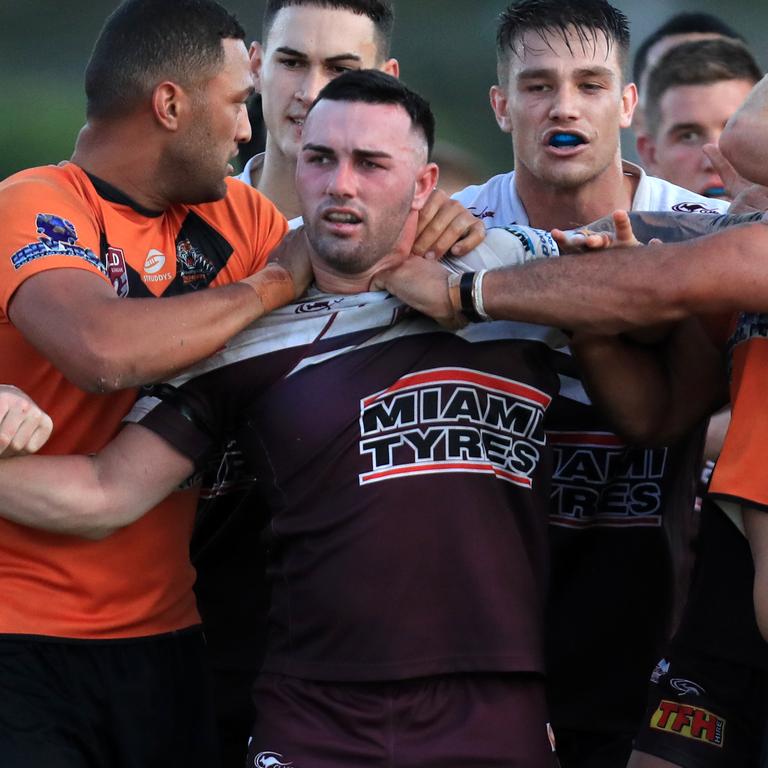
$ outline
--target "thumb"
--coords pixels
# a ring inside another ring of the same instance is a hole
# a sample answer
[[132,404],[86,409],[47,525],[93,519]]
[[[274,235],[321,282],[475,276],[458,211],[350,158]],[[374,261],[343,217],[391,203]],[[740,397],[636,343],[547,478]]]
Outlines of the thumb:
[[383,291],[387,290],[387,278],[390,272],[390,269],[382,269],[373,275],[369,284],[368,291]]

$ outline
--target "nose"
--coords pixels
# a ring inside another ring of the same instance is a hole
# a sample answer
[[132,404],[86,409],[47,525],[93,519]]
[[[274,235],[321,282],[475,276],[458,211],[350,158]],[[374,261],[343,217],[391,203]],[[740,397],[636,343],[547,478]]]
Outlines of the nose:
[[327,183],[326,192],[332,197],[349,199],[354,197],[356,193],[356,179],[353,167],[350,163],[340,160],[329,174]]
[[[719,139],[722,133],[722,129],[715,129],[705,136],[705,140],[702,142],[702,146],[706,144],[713,144],[717,145],[719,143]],[[716,169],[707,154],[702,149],[701,153],[702,157],[702,168],[707,172],[716,172]]]
[[327,79],[317,67],[309,67],[294,96],[300,101],[307,105],[312,103],[327,82]]
[[238,113],[236,127],[236,132],[235,139],[236,143],[246,143],[251,140],[252,131],[246,105],[242,104]]
[[570,86],[564,85],[553,91],[552,100],[549,113],[549,119],[557,121],[563,121],[574,120],[579,117],[578,98],[576,90]]

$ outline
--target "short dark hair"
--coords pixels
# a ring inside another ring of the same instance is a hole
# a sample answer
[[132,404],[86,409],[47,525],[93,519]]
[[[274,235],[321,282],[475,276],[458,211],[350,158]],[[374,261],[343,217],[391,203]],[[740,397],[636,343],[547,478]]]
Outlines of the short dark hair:
[[373,104],[391,104],[400,105],[406,112],[410,118],[413,126],[422,133],[427,143],[429,158],[434,147],[435,119],[428,102],[418,94],[407,87],[398,79],[378,70],[365,69],[345,72],[325,85],[311,106],[309,112],[322,100],[357,102]]
[[505,77],[510,54],[526,32],[533,31],[539,33],[546,42],[546,34],[559,35],[570,47],[569,35],[574,29],[583,46],[595,43],[598,35],[603,35],[609,47],[615,43],[618,50],[619,60],[623,67],[627,56],[630,40],[628,19],[625,14],[604,0],[519,0],[510,5],[499,17],[496,41],[500,80]]
[[646,103],[645,108],[649,133],[655,137],[661,122],[661,101],[665,93],[672,87],[691,85],[707,85],[722,81],[743,80],[755,84],[761,79],[762,73],[756,61],[744,44],[723,38],[682,43],[667,51],[649,73]]
[[646,68],[649,49],[662,39],[670,36],[683,34],[710,33],[745,42],[744,37],[718,17],[708,13],[686,12],[673,16],[641,42],[635,54],[633,64],[632,80],[640,86],[640,80]]
[[95,44],[85,75],[88,118],[114,118],[125,114],[150,95],[156,85],[166,79],[188,85],[199,82],[214,72],[224,59],[222,39],[245,39],[245,31],[234,16],[213,0],[125,0],[108,18]]
[[379,51],[381,58],[388,58],[394,24],[394,10],[391,0],[267,0],[262,23],[262,42],[266,43],[275,17],[279,11],[286,7],[295,6],[313,6],[330,9],[345,10],[359,15],[368,17],[374,25]]

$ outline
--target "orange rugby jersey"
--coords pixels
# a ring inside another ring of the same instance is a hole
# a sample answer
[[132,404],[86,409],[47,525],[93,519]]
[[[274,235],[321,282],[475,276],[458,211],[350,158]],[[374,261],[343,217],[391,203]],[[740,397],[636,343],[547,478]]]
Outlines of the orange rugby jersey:
[[723,448],[716,464],[709,490],[712,497],[768,510],[768,481],[765,470],[765,438],[768,428],[768,413],[764,387],[768,373],[768,314],[742,313],[736,319],[735,328],[728,343],[728,350],[732,414]]
[[[160,214],[140,209],[118,191],[71,163],[25,170],[0,183],[0,206],[5,224],[0,231],[0,358],[3,362],[1,381],[22,387],[54,420],[54,433],[43,452],[50,454],[83,454],[97,451],[113,437],[136,397],[134,389],[107,395],[87,394],[73,385],[26,341],[8,320],[8,307],[17,288],[29,277],[49,269],[82,269],[112,284],[117,294],[124,298],[169,296],[236,281],[259,269],[287,229],[284,219],[270,202],[242,182],[230,180],[224,200],[195,206],[176,205]],[[0,632],[78,638],[134,637],[168,632],[199,623],[192,587],[195,576],[187,555],[196,502],[195,490],[177,492],[134,524],[101,541],[45,533],[0,519]],[[158,337],[169,330],[157,327]]]

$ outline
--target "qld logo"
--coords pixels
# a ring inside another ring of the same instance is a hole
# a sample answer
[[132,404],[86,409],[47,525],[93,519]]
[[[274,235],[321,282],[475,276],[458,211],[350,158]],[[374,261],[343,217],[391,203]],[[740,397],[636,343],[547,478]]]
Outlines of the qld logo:
[[516,381],[463,368],[437,368],[404,376],[387,389],[363,399],[360,405],[360,452],[370,463],[370,469],[359,476],[360,485],[422,474],[459,472],[488,474],[522,487],[531,488],[545,440],[542,424],[544,413],[552,399],[546,393]]
[[101,262],[92,250],[77,244],[78,234],[74,224],[70,221],[54,214],[38,213],[35,220],[36,233],[38,237],[38,241],[29,243],[11,255],[12,266],[17,270],[30,263],[42,258],[67,256],[82,259],[105,274],[105,269]]
[[273,752],[261,752],[254,758],[254,764],[255,768],[290,768],[293,766],[293,762],[283,762],[283,755]]

